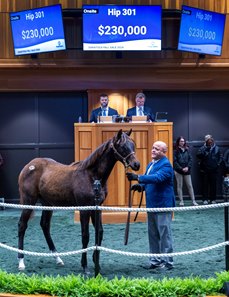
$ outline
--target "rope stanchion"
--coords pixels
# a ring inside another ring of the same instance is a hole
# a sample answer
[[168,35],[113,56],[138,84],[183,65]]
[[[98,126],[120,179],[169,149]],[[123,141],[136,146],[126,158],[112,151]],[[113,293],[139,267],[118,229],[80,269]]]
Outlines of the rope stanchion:
[[[225,207],[224,210],[224,217],[225,233],[225,241],[229,241],[229,208],[227,207]],[[226,271],[229,271],[229,245],[228,245],[226,246],[225,247],[225,259],[226,267]],[[227,197],[225,197],[225,202],[227,202]]]
[[[224,211],[224,221],[225,237],[225,241],[228,241],[229,239],[229,210],[228,206],[225,206]],[[226,203],[228,202],[229,194],[229,176],[225,176],[227,177],[224,177],[222,190],[224,199],[225,204]],[[225,249],[225,255],[226,271],[229,271],[229,246],[226,246]]]

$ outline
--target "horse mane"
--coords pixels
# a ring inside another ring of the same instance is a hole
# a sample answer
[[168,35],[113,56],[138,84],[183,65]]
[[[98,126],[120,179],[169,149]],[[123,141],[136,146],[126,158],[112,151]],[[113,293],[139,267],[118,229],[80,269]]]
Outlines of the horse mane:
[[98,159],[107,149],[109,147],[112,140],[113,139],[109,139],[109,140],[100,145],[93,153],[88,156],[85,160],[78,162],[78,166],[77,169],[79,169],[83,170],[88,168],[94,165],[95,163]]
[[68,166],[76,166],[82,161],[75,161],[77,162],[73,162]]

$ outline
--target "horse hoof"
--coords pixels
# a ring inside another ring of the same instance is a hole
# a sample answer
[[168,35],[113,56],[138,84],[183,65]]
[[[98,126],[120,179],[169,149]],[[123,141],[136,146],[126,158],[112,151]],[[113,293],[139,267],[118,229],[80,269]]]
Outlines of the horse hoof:
[[64,266],[64,263],[60,257],[56,257],[56,264],[59,266]]
[[25,268],[24,259],[19,259],[19,261],[18,270],[21,271],[25,270]]

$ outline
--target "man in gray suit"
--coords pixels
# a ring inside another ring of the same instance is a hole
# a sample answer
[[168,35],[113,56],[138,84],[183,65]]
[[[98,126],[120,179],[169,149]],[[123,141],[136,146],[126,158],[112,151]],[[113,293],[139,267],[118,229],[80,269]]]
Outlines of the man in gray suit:
[[154,121],[154,115],[152,112],[151,108],[147,106],[145,106],[145,103],[146,97],[144,93],[137,93],[136,97],[135,98],[136,106],[127,110],[127,114],[126,115],[127,117],[138,116],[142,116],[146,115],[149,121]]

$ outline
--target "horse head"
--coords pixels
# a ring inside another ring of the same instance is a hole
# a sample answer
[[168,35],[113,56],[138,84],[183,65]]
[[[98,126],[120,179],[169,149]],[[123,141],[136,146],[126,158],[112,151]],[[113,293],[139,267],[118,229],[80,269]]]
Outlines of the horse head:
[[116,159],[123,163],[126,169],[129,167],[134,170],[137,171],[140,167],[140,163],[137,159],[135,155],[135,145],[134,141],[130,138],[131,132],[132,134],[132,129],[131,129],[127,132],[123,132],[121,128],[113,139],[112,138],[111,146],[114,152]]

